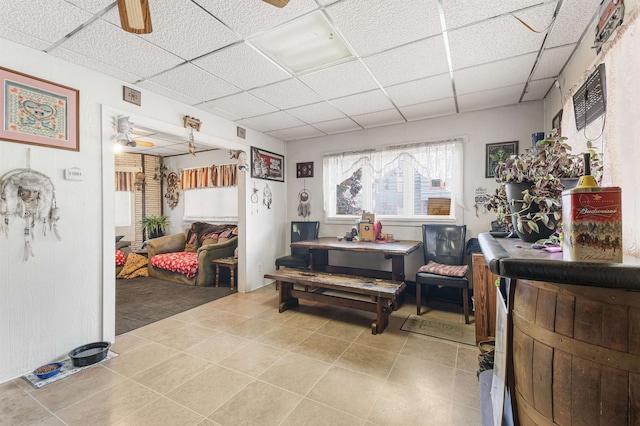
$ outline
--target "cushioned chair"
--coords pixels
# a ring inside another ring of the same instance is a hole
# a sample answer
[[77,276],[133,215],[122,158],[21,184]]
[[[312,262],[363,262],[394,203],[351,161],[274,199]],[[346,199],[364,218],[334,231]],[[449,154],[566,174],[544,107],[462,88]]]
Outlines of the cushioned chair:
[[417,315],[421,314],[421,286],[426,285],[425,295],[428,302],[428,285],[434,285],[459,288],[461,292],[463,309],[466,323],[469,324],[469,311],[468,294],[469,284],[468,280],[464,275],[469,268],[464,263],[466,225],[430,225],[422,224],[423,243],[425,266],[421,267],[416,276],[416,303]]
[[[308,250],[303,248],[291,248],[291,255],[277,258],[275,263],[278,270],[282,266],[290,268],[305,269],[309,268],[310,258],[310,254]],[[319,228],[319,221],[313,221],[303,222],[297,221],[293,221],[291,224],[291,242],[313,240],[318,238]]]

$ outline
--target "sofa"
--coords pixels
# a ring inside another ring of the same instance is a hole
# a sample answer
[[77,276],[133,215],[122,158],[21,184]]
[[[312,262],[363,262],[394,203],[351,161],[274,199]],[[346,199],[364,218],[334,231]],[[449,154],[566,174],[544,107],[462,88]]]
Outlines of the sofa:
[[148,269],[149,276],[170,281],[189,285],[208,286],[215,284],[215,268],[213,264],[213,260],[226,257],[233,257],[238,243],[237,229],[236,225],[214,225],[202,222],[196,222],[184,232],[152,239],[147,244],[149,262]]

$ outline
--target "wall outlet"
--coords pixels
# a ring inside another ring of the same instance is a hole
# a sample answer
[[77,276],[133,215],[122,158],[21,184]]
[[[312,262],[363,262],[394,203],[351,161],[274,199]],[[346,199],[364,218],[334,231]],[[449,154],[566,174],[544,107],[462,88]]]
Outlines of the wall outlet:
[[257,268],[258,272],[262,272],[262,263],[258,263]]

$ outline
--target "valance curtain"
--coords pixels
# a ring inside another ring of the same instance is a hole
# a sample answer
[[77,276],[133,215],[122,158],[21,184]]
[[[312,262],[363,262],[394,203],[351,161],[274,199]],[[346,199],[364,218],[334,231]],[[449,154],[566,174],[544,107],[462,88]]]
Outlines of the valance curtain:
[[[410,164],[425,177],[443,179],[448,190],[453,194],[457,204],[462,206],[463,198],[463,137],[456,137],[451,139],[402,145],[390,146],[374,149],[328,154],[323,157],[323,182],[325,188],[333,188],[341,182],[348,178],[361,167],[364,174],[369,174],[373,180],[382,179],[386,173],[400,165],[401,161]],[[336,191],[325,191],[325,211],[331,211],[331,206],[336,206]]]
[[115,171],[115,191],[132,191],[133,185],[133,173],[131,172]]
[[212,181],[212,186],[216,187],[233,186],[237,186],[237,168],[235,164],[227,164],[225,165],[213,166]]
[[237,172],[235,164],[222,165],[207,167],[187,169],[182,169],[180,180],[182,190],[212,187],[237,186]]

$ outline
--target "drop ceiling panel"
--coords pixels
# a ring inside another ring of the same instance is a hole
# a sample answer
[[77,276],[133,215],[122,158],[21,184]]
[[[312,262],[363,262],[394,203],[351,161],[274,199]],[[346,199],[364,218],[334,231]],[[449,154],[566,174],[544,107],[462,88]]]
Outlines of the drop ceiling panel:
[[336,107],[345,113],[350,116],[364,114],[379,111],[391,109],[394,107],[382,90],[375,90],[367,92],[331,100],[331,103]]
[[248,91],[252,94],[281,109],[287,109],[299,106],[320,102],[322,98],[299,81],[295,79],[291,79]]
[[128,33],[117,27],[103,20],[98,19],[62,44],[64,48],[98,61],[111,64],[115,67],[131,73],[149,77],[181,63],[182,59],[150,43],[135,35]]
[[539,0],[484,0],[480,2],[444,1],[443,6],[446,24],[449,30],[461,27],[469,24],[498,16],[507,13],[523,9],[542,2]]
[[[568,44],[572,44],[578,41],[597,10],[602,0],[564,0],[551,33],[548,38],[546,46],[550,48]],[[593,40],[595,35],[595,27],[589,28],[586,34],[589,40]]]
[[362,130],[362,127],[349,118],[344,118],[342,119],[331,120],[327,121],[318,123],[314,123],[314,127],[328,134],[334,134],[352,131],[358,130]]
[[524,55],[454,71],[454,79],[456,87],[456,91],[459,95],[497,88],[527,82],[531,70],[535,62],[537,54],[534,53]]
[[557,77],[565,63],[567,62],[575,48],[577,44],[573,44],[544,50],[538,63],[538,65],[532,76],[533,79],[539,79],[551,77]]
[[267,132],[272,130],[269,127],[259,124],[248,119],[240,119],[242,120],[237,120],[236,123],[242,127],[245,127],[250,128],[259,132]]
[[289,136],[277,131],[268,131],[263,133],[265,133],[265,134],[286,142],[287,141],[291,141],[296,139],[290,136]]
[[[453,66],[454,70],[538,51],[544,38],[544,33],[535,33],[528,29],[511,15],[506,15],[450,32],[449,39]],[[526,22],[535,29],[543,29],[547,27],[552,19],[555,3],[530,8],[517,14],[519,18]]]
[[451,114],[455,114],[455,104],[453,98],[447,98],[434,101],[401,107],[400,110],[408,121],[413,121]]
[[352,61],[340,64],[308,74],[299,77],[299,79],[324,98],[329,99],[369,90],[379,87],[359,60]]
[[375,0],[343,1],[328,6],[326,10],[331,19],[335,22],[337,30],[342,33],[360,56],[365,56],[437,34],[442,32],[436,0],[405,0],[399,1]]
[[451,97],[453,96],[453,91],[449,73],[387,87],[385,90],[393,102],[398,106],[406,106]]
[[85,56],[69,50],[62,47],[58,47],[51,52],[52,55],[73,63],[75,63],[91,69],[129,83],[134,83],[140,80],[142,76],[127,72],[92,58],[89,58]]
[[448,72],[448,64],[443,36],[437,36],[387,51],[364,59],[365,64],[369,67],[374,76],[383,86],[396,84],[444,73]]
[[546,95],[548,91],[552,88],[555,81],[555,78],[546,78],[548,79],[534,80],[530,82],[527,87],[527,91],[523,97],[523,101],[527,101],[543,99]]
[[217,108],[212,105],[205,103],[201,103],[195,106],[199,109],[215,115],[232,121],[238,120],[240,117],[232,114],[224,110]]
[[198,99],[192,98],[176,92],[165,87],[157,84],[149,80],[144,80],[135,84],[139,87],[146,89],[155,93],[183,103],[189,105],[194,105],[200,102]]
[[276,112],[250,118],[252,122],[258,123],[258,124],[266,127],[272,130],[279,130],[292,127],[303,125],[304,123],[296,118],[282,111]]
[[283,70],[250,46],[243,42],[217,51],[196,60],[192,62],[198,66],[228,82],[244,90],[246,90],[284,80],[291,77],[289,73]]
[[314,104],[290,109],[286,110],[286,112],[295,117],[307,123],[314,123],[336,119],[344,117],[344,114],[335,108],[331,104],[324,102]]
[[277,108],[265,102],[260,99],[245,92],[241,92],[233,95],[221,98],[208,102],[207,105],[211,105],[226,111],[237,116],[238,118],[251,117],[277,111]]
[[20,31],[12,29],[10,27],[3,25],[0,20],[0,37],[9,40],[13,41],[22,45],[30,47],[39,50],[43,50],[50,46],[51,42],[46,41]]
[[378,127],[388,125],[402,123],[406,121],[404,119],[396,109],[390,109],[392,110],[380,111],[376,112],[367,114],[360,115],[352,117],[354,121],[355,121],[363,127],[368,128]]
[[517,104],[524,89],[524,84],[517,85],[490,90],[458,96],[458,104],[460,112],[470,111],[496,107]]
[[235,31],[246,37],[262,32],[307,13],[318,8],[313,0],[298,0],[290,1],[286,7],[282,8],[277,8],[262,1],[254,0],[235,0],[231,1],[209,0],[196,0],[196,2],[222,21],[226,25]]
[[172,90],[202,101],[206,101],[239,92],[239,89],[211,74],[189,63],[187,63],[151,78],[150,81]]
[[326,134],[317,129],[309,125],[295,127],[279,130],[279,132],[284,134],[294,139],[303,139],[322,136]]

